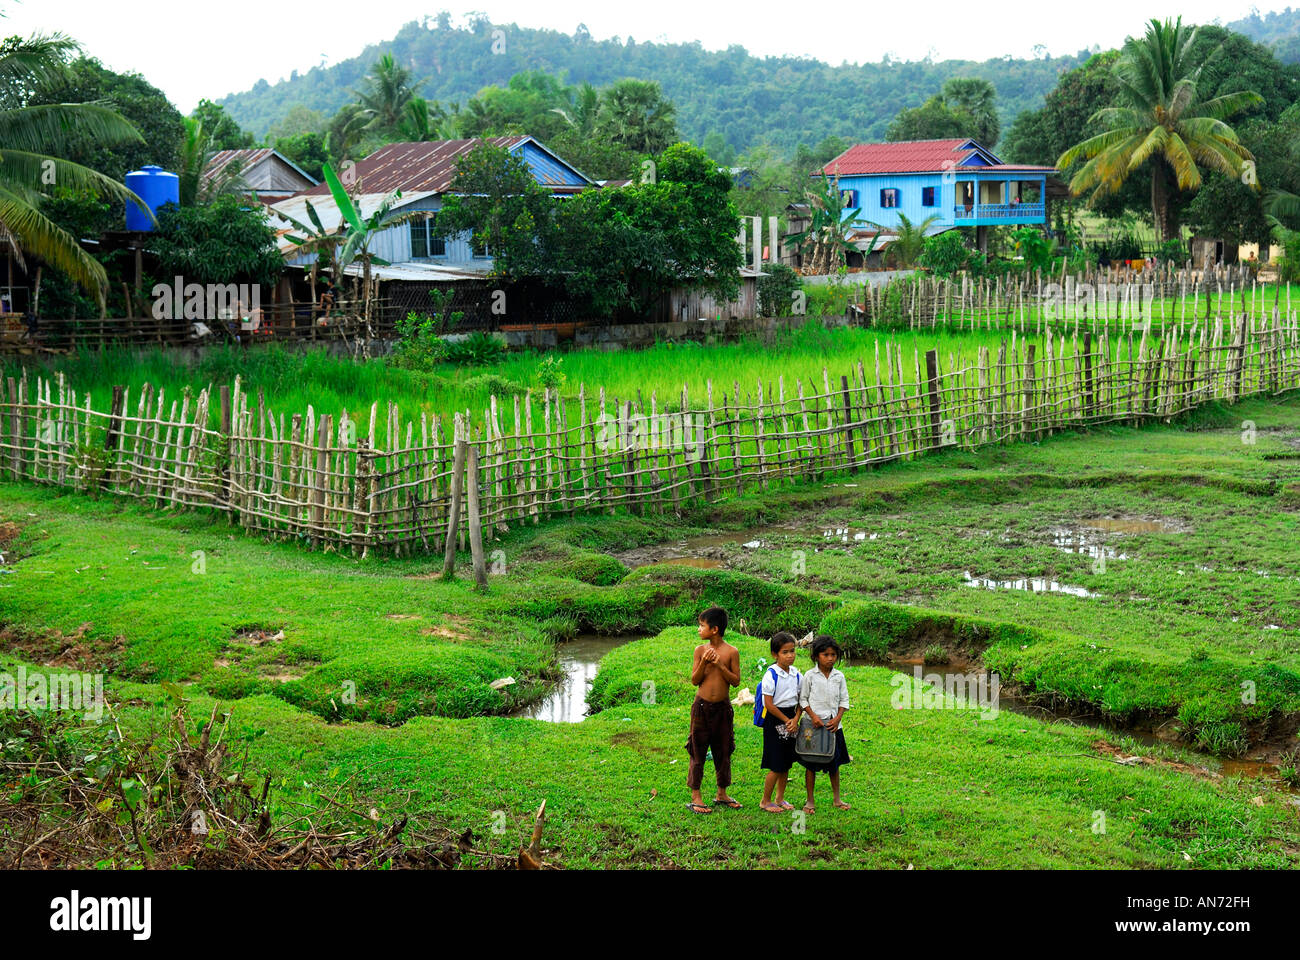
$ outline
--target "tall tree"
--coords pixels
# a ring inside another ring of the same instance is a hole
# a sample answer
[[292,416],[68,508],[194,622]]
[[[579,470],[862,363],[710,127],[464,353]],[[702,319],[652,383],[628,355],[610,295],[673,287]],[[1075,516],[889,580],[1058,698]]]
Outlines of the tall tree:
[[972,130],[970,135],[982,145],[992,150],[997,144],[1000,133],[1000,124],[996,109],[996,90],[990,81],[976,77],[955,77],[947,79],[942,88],[942,95],[946,103],[967,120]]
[[895,141],[969,137],[991,150],[995,147],[1000,131],[1000,124],[996,110],[996,91],[992,83],[980,78],[954,77],[945,81],[941,93],[928,99],[922,106],[901,111],[890,125],[886,135],[886,140]]
[[82,249],[74,237],[41,213],[42,198],[55,186],[144,205],[140,199],[121,184],[85,166],[63,159],[73,142],[93,141],[104,145],[141,140],[139,132],[111,108],[100,103],[28,104],[31,94],[56,75],[79,46],[67,37],[37,35],[28,39],[10,38],[0,45],[0,135],[0,235],[20,257],[29,252],[62,271],[103,303],[107,277],[104,267]]
[[403,120],[408,103],[415,97],[411,71],[398,64],[391,53],[384,53],[374,65],[369,73],[363,80],[363,88],[357,94],[362,114],[367,118],[367,128],[383,136],[397,131]]
[[604,94],[597,126],[598,135],[607,137],[637,153],[650,154],[662,152],[679,139],[675,118],[675,106],[664,97],[658,83],[633,79],[623,79],[613,84]]
[[242,130],[239,125],[225,110],[222,106],[206,99],[202,99],[191,114],[191,118],[200,122],[207,133],[208,142],[214,150],[241,149],[251,148],[254,144],[254,134]]
[[1223,119],[1248,106],[1262,104],[1262,98],[1251,90],[1231,93],[1201,102],[1196,94],[1200,65],[1191,58],[1197,31],[1182,26],[1180,17],[1176,22],[1151,20],[1144,39],[1128,38],[1115,69],[1119,83],[1120,105],[1101,109],[1095,117],[1107,125],[1108,130],[1068,149],[1057,160],[1056,167],[1068,168],[1081,159],[1086,161],[1071,180],[1070,189],[1076,196],[1090,190],[1102,195],[1115,192],[1134,170],[1149,164],[1152,178],[1151,207],[1156,228],[1164,239],[1176,239],[1180,230],[1170,196],[1175,190],[1193,191],[1201,185],[1200,164],[1230,176],[1241,176],[1243,161],[1254,159]]

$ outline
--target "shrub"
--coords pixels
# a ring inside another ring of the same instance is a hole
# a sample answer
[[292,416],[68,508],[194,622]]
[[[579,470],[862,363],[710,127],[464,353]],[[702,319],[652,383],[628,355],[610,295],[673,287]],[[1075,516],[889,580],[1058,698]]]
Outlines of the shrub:
[[923,657],[926,664],[931,663],[944,664],[950,662],[950,657],[946,649],[942,644],[934,643],[926,647]]
[[608,555],[592,552],[582,552],[558,564],[556,572],[560,575],[598,586],[608,586],[621,581],[628,572],[628,568],[616,559]]
[[567,379],[565,373],[560,369],[562,359],[552,354],[545,357],[538,366],[536,372],[537,383],[544,388],[558,388],[564,384]]
[[978,255],[967,247],[960,232],[955,229],[926,238],[924,249],[918,261],[918,265],[929,270],[937,276],[948,278],[963,270],[970,268],[974,261],[978,260]]
[[765,317],[786,316],[792,314],[793,294],[803,286],[799,275],[789,266],[782,264],[771,264],[763,266],[765,275],[757,280],[757,289],[760,315]]
[[1172,239],[1162,242],[1157,248],[1155,254],[1157,260],[1163,264],[1181,265],[1187,261],[1189,255],[1187,246],[1180,239]]
[[500,360],[506,352],[505,344],[496,337],[482,331],[475,331],[466,339],[446,344],[446,360],[457,364],[478,366],[491,364]]

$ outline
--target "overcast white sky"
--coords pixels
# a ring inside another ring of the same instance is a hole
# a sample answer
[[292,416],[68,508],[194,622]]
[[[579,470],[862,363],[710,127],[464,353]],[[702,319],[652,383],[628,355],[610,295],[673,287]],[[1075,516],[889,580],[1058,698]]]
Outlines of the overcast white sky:
[[[214,99],[248,88],[264,77],[269,83],[325,62],[331,64],[358,54],[366,44],[390,39],[402,24],[447,9],[458,26],[470,11],[482,10],[495,23],[554,29],[569,35],[584,22],[594,38],[632,37],[639,41],[699,42],[712,51],[738,43],[755,55],[808,55],[831,63],[879,61],[885,54],[902,59],[986,59],[999,56],[1030,57],[1039,44],[1051,55],[1071,54],[1095,44],[1105,48],[1120,44],[1126,34],[1140,34],[1148,18],[1180,15],[1193,23],[1230,22],[1250,14],[1250,0],[1096,0],[1083,4],[941,0],[895,5],[860,3],[799,5],[754,3],[720,6],[703,0],[659,0],[625,3],[608,0],[567,0],[546,6],[533,0],[471,0],[468,6],[433,0],[426,6],[402,0],[287,2],[280,0],[224,0],[193,5],[182,0],[134,0],[121,4],[97,0],[0,0],[2,35],[61,31],[81,41],[87,53],[118,72],[136,71],[165,92],[181,111],[189,112],[201,97]],[[1284,3],[1260,6],[1261,13],[1288,6]]]

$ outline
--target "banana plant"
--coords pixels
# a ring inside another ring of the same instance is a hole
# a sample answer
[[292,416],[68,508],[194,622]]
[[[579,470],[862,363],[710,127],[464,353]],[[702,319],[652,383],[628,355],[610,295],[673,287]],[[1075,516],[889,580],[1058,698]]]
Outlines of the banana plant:
[[[811,247],[810,272],[815,274],[828,273],[850,252],[858,252],[858,248],[846,238],[846,225],[851,225],[859,218],[861,207],[846,211],[846,203],[838,186],[838,175],[833,180],[822,174],[820,188],[810,188],[804,193],[809,206],[810,221],[806,229],[789,237],[793,245],[801,254]],[[874,236],[868,252],[875,248]]]
[[369,243],[382,231],[430,217],[428,211],[393,212],[393,205],[402,198],[400,190],[386,197],[369,217],[362,217],[360,208],[345,188],[330,164],[326,163],[323,168],[324,177],[342,218],[339,230],[346,229],[337,264],[339,274],[355,261],[362,263],[367,345],[370,338],[371,265],[388,266],[390,262],[375,256],[369,252]]

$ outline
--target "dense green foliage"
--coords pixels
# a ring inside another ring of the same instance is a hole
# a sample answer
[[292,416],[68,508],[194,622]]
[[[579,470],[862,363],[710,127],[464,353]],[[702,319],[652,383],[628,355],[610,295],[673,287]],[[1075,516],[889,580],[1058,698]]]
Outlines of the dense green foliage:
[[700,149],[677,143],[653,159],[654,177],[622,188],[586,191],[558,202],[540,187],[521,159],[502,148],[481,145],[465,157],[438,218],[439,229],[450,233],[471,230],[475,241],[493,253],[495,274],[514,280],[537,277],[601,317],[642,317],[668,289],[680,285],[708,290],[724,300],[734,297],[738,289],[742,254],[734,241],[735,211],[729,200],[731,181]]
[[327,68],[316,68],[275,85],[261,80],[249,91],[228,96],[221,101],[243,126],[261,135],[298,103],[329,116],[352,99],[352,91],[384,51],[429,80],[415,88],[418,94],[443,104],[463,103],[486,85],[506,88],[514,75],[543,66],[550,72],[563,73],[568,83],[606,86],[627,77],[653,79],[676,106],[676,122],[683,136],[698,144],[715,131],[739,153],[767,141],[789,156],[799,143],[815,143],[832,134],[857,142],[883,139],[890,121],[903,109],[920,105],[951,77],[981,77],[995,85],[1003,123],[1024,110],[1037,108],[1061,71],[1079,65],[1086,55],[1026,60],[885,62],[834,66],[801,57],[755,57],[738,45],[721,52],[706,51],[700,44],[643,43],[613,39],[596,42],[582,25],[570,35],[503,24],[504,40],[493,54],[493,24],[477,14],[466,27],[452,28],[449,16],[406,24],[390,42],[366,48],[356,57]]
[[260,205],[250,206],[238,197],[226,195],[205,206],[178,207],[169,203],[159,210],[158,229],[153,249],[159,259],[159,270],[165,280],[180,274],[186,283],[227,283],[237,281],[273,285],[283,269],[283,260],[275,244],[275,236]]
[[939,94],[928,99],[922,106],[901,111],[887,129],[886,140],[896,141],[969,137],[991,150],[996,146],[1000,131],[1000,124],[995,107],[996,91],[992,83],[978,78],[953,77],[947,80]]

